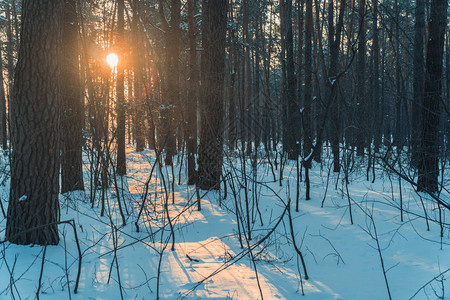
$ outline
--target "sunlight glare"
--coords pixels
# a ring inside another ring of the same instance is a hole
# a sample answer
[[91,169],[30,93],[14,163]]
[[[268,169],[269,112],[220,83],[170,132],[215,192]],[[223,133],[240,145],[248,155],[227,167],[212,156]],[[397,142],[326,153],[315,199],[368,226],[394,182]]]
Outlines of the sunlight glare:
[[111,68],[113,68],[117,67],[118,63],[118,58],[117,54],[113,53],[111,53],[107,55],[106,60],[108,64]]

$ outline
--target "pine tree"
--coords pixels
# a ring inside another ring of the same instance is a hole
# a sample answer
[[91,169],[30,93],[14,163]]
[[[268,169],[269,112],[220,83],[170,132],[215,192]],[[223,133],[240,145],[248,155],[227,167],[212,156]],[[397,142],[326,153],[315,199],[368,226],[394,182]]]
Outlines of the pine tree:
[[22,17],[21,40],[15,74],[14,97],[11,120],[13,128],[12,142],[11,177],[10,197],[7,216],[6,239],[12,243],[25,244],[53,245],[59,242],[57,223],[59,219],[59,203],[58,199],[59,185],[60,113],[61,102],[60,85],[60,64],[58,59],[61,55],[64,0],[24,0],[22,7]]

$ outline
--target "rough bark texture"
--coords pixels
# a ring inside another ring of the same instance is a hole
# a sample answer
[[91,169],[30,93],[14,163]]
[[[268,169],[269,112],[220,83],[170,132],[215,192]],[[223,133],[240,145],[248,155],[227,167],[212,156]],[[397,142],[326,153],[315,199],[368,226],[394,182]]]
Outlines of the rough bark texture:
[[203,11],[204,15],[204,55],[205,79],[202,98],[202,111],[198,166],[198,184],[199,188],[207,190],[212,189],[218,189],[222,170],[223,152],[223,88],[225,72],[225,51],[227,12],[227,0],[207,0]]
[[438,134],[441,109],[440,106],[442,101],[441,97],[442,83],[441,85],[443,66],[443,50],[445,29],[447,25],[447,10],[448,4],[447,0],[432,0],[431,7],[430,20],[428,25],[429,31],[429,35],[427,45],[427,51],[425,81],[425,89],[422,113],[422,126],[420,151],[420,158],[418,174],[418,189],[421,191],[434,192],[438,191],[439,161],[439,145]]
[[58,230],[56,223],[59,219],[58,185],[59,181],[59,149],[60,134],[59,130],[61,98],[60,93],[60,69],[59,58],[61,54],[63,0],[24,0],[22,7],[22,18],[21,41],[15,73],[14,100],[11,104],[13,108],[12,124],[14,128],[12,138],[11,182],[6,231],[6,239],[13,243],[22,244],[28,244],[53,245],[59,242]]
[[84,186],[82,168],[82,148],[83,140],[82,136],[83,120],[83,99],[81,93],[81,88],[79,74],[78,39],[77,18],[74,0],[69,0],[65,2],[64,11],[64,20],[62,74],[62,116],[61,123],[62,127],[61,144],[61,193],[77,190],[83,190]]

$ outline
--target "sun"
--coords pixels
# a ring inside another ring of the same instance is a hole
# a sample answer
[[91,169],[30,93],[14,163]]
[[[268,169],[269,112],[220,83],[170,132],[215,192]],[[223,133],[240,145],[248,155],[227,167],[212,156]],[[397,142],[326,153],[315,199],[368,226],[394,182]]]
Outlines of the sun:
[[106,56],[106,61],[108,65],[112,68],[113,68],[117,67],[119,59],[118,58],[117,54],[113,53],[111,53]]

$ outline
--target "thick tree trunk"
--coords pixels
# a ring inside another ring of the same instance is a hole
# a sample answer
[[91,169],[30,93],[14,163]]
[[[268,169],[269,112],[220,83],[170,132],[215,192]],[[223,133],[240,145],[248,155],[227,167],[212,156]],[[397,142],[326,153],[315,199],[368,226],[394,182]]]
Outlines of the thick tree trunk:
[[418,191],[438,192],[439,160],[439,144],[438,135],[442,98],[441,100],[443,61],[443,53],[445,30],[447,23],[447,14],[448,0],[432,0],[431,7],[430,20],[428,25],[429,31],[429,35],[427,45],[427,50],[425,82],[424,98],[422,112],[422,126],[420,151],[420,159],[418,171]]
[[82,135],[83,121],[83,101],[79,76],[79,54],[78,40],[77,17],[74,0],[67,0],[64,6],[63,58],[62,61],[62,114],[61,127],[62,131],[61,140],[61,193],[77,190],[83,190],[84,188],[82,165],[82,149],[83,139]]
[[56,245],[59,241],[57,225],[59,218],[59,210],[58,191],[59,181],[60,117],[61,98],[60,89],[60,63],[63,22],[63,0],[24,0],[22,7],[22,18],[21,41],[15,75],[14,96],[12,121],[13,131],[12,139],[11,182],[6,231],[6,239],[12,243],[25,244]]
[[198,166],[198,187],[207,190],[220,188],[220,179],[222,171],[223,153],[223,89],[225,70],[225,48],[227,16],[227,0],[208,0],[203,10],[204,16],[204,51],[203,55],[205,71],[204,77],[205,79],[202,98],[202,111]]

